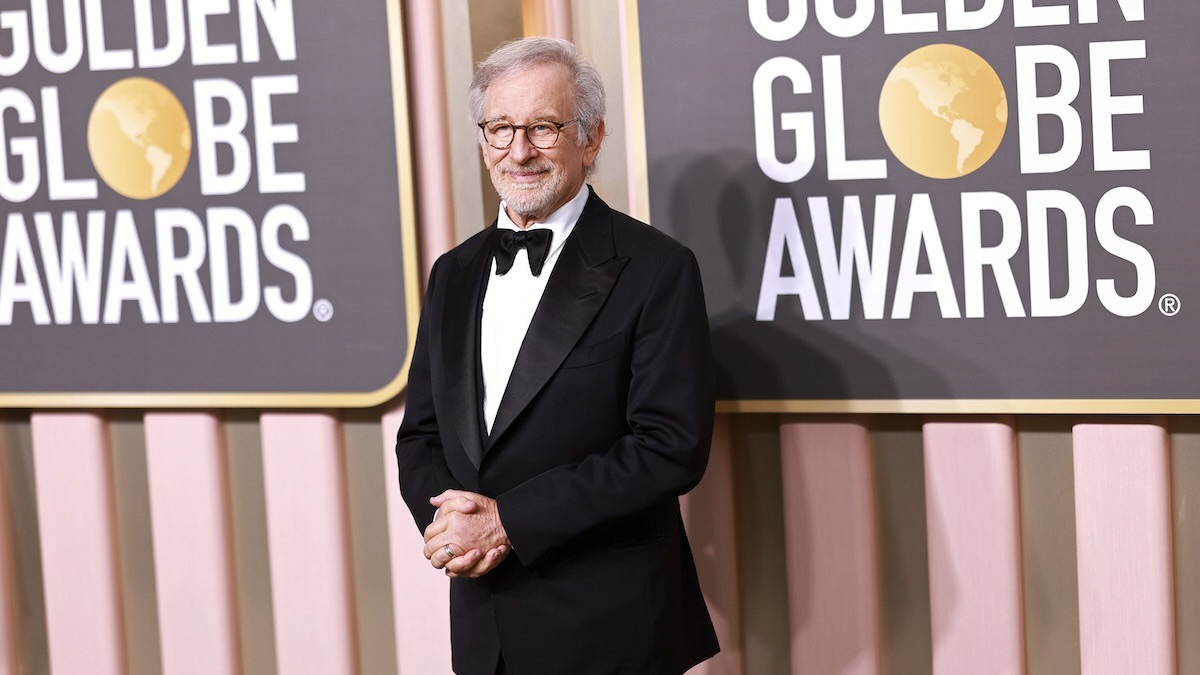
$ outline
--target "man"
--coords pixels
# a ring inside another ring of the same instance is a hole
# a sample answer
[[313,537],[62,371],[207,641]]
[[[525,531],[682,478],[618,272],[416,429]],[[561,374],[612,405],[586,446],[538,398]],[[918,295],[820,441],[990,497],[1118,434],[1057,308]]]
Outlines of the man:
[[700,277],[692,252],[666,236],[610,208],[584,184],[604,140],[604,89],[598,74],[569,42],[537,37],[503,45],[479,65],[469,95],[486,167],[503,202],[496,222],[439,259],[431,272],[411,366],[405,414],[396,445],[402,494],[425,535],[425,557],[451,577],[451,620],[454,670],[461,675],[609,675],[678,675],[718,651],[680,516],[677,497],[694,487],[704,473],[711,437],[713,406],[710,345]]

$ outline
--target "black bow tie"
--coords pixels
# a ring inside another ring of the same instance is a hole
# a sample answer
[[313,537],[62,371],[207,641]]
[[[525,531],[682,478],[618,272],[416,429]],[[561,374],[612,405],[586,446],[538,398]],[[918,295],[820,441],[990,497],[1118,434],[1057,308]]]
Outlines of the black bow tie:
[[540,275],[550,249],[553,231],[546,228],[538,228],[524,231],[498,230],[498,239],[495,247],[496,271],[498,275],[505,275],[513,266],[516,254],[522,247],[527,250],[530,268],[534,276]]

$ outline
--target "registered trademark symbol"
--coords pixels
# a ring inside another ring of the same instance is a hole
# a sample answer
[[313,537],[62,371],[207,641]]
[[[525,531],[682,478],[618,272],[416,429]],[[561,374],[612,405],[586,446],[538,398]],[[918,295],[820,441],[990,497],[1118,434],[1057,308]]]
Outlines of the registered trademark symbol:
[[1159,298],[1158,306],[1162,314],[1169,317],[1177,315],[1181,308],[1181,303],[1179,297],[1172,293],[1166,293]]
[[331,320],[334,314],[334,309],[332,303],[325,299],[318,299],[313,303],[312,314],[318,321],[327,322]]

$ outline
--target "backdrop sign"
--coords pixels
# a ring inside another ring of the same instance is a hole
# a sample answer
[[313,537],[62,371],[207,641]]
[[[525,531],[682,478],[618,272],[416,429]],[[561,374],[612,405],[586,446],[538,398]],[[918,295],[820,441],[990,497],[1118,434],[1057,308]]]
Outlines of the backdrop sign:
[[1200,410],[1200,372],[1188,365],[1199,337],[1200,277],[1195,271],[1200,232],[1195,201],[1200,173],[1200,90],[1187,86],[1200,56],[1200,5],[1132,0],[953,0],[740,0],[660,0],[637,3],[634,27],[640,54],[650,221],[690,245],[701,260],[719,364],[720,397],[736,410]]
[[403,54],[398,0],[381,3],[295,3],[291,0],[232,0],[222,3],[133,0],[6,0],[0,20],[0,402],[9,406],[69,405],[374,405],[394,395],[404,383],[417,308]]

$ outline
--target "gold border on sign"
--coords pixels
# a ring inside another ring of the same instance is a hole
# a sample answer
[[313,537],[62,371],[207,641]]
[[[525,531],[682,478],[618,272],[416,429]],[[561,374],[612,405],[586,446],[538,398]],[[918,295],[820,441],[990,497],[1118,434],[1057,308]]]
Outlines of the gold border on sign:
[[[720,413],[896,413],[921,414],[1200,414],[1200,399],[1047,399],[1025,398],[1021,399],[882,399],[792,400],[718,400],[715,409]],[[637,192],[630,198],[637,210],[636,217],[649,223],[648,151],[646,141],[645,109],[638,0],[624,0],[627,60],[628,66],[629,144],[628,159],[631,184]]]
[[406,385],[415,344],[421,298],[416,229],[415,202],[404,19],[399,0],[386,0],[386,9],[396,144],[398,188],[403,251],[405,311],[408,343],[404,362],[394,378],[381,388],[366,392],[91,392],[0,393],[0,408],[297,408],[367,408],[382,404],[398,395]]

